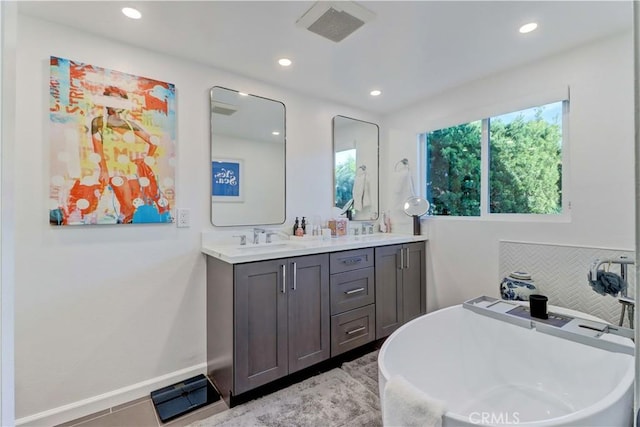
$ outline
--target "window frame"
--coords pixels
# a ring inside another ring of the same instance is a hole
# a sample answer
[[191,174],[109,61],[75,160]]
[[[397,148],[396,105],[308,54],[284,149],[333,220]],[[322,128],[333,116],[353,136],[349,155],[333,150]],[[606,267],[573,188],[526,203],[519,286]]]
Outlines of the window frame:
[[[570,100],[567,96],[562,99],[554,99],[519,108],[514,108],[509,111],[488,115],[480,120],[482,124],[480,155],[480,216],[429,215],[429,219],[462,220],[497,221],[510,222],[571,222],[570,175],[570,131],[569,127],[570,109]],[[561,212],[556,214],[510,213],[491,213],[489,203],[490,192],[489,185],[490,150],[489,143],[489,121],[492,117],[546,105],[555,102],[562,102],[562,164],[561,185],[562,190],[561,201]],[[420,185],[418,190],[422,196],[426,198],[427,166],[427,134],[433,131],[472,122],[479,119],[465,120],[453,125],[438,127],[422,132],[418,136],[418,153],[419,157]]]

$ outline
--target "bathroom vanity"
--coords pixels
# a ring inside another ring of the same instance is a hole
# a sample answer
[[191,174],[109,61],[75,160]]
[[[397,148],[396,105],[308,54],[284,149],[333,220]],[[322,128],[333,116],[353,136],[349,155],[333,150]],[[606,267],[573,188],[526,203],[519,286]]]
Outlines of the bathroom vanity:
[[330,240],[285,241],[269,244],[243,246],[210,242],[203,236],[202,252],[207,255],[207,372],[227,403],[233,405],[231,398],[376,340],[387,336],[402,324],[426,312],[426,239],[422,236],[377,234],[353,238],[334,238]]

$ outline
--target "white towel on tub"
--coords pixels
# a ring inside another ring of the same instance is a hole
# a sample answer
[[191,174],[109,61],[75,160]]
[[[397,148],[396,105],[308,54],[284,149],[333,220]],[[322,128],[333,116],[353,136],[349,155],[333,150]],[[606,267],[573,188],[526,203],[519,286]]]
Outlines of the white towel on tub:
[[386,384],[384,390],[383,426],[388,427],[442,427],[442,418],[445,412],[445,402],[432,398],[411,384],[402,376],[397,375],[390,378]]

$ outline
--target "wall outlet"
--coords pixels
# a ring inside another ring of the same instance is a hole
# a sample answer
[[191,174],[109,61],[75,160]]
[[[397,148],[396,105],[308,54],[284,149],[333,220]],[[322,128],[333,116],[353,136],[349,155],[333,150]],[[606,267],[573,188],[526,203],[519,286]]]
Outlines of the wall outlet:
[[177,218],[176,220],[178,229],[179,228],[186,228],[190,227],[190,210],[188,209],[177,209]]

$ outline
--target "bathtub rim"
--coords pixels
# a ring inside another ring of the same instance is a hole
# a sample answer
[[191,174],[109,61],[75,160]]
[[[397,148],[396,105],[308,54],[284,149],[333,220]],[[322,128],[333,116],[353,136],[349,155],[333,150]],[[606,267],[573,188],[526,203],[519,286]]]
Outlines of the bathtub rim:
[[[629,355],[631,360],[620,382],[614,387],[612,391],[593,404],[568,414],[557,417],[517,423],[517,425],[542,427],[558,425],[557,423],[575,422],[590,417],[595,416],[623,399],[625,395],[633,386],[635,379],[635,355]],[[390,380],[389,372],[382,362],[385,358],[386,353],[393,340],[405,330],[424,318],[444,311],[460,309],[465,310],[462,304],[458,304],[431,312],[414,319],[401,326],[386,339],[380,349],[377,362],[378,366],[379,376],[384,377],[385,385]],[[582,315],[583,318],[602,322],[602,320],[594,316],[574,310],[549,305],[549,310],[574,316]],[[446,410],[443,416],[459,423],[473,425],[466,416]],[[629,407],[630,413],[633,419],[633,407]],[[383,406],[382,402],[383,398],[381,394],[381,410]],[[617,342],[621,337],[614,336]],[[411,383],[411,378],[404,378]],[[438,395],[432,397],[438,400]],[[480,316],[480,314],[469,311],[470,312]],[[585,345],[577,342],[576,345]],[[630,342],[630,340],[622,339]]]

